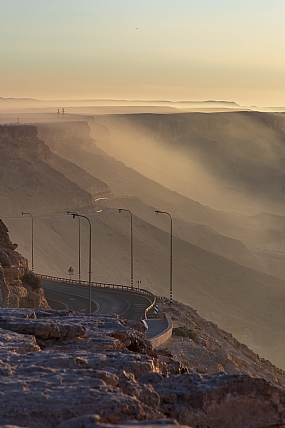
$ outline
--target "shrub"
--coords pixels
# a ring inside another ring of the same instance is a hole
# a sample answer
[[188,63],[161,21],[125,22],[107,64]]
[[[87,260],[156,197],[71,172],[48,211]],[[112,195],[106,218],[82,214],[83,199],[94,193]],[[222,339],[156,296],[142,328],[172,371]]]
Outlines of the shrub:
[[27,271],[22,277],[22,282],[24,286],[27,285],[31,287],[35,291],[40,289],[41,287],[41,282],[40,278],[38,278],[34,272],[30,271]]
[[190,329],[189,329],[185,326],[180,326],[182,327],[173,328],[173,334],[179,336],[183,337],[187,337],[195,341],[195,340],[197,337],[197,336],[196,332]]

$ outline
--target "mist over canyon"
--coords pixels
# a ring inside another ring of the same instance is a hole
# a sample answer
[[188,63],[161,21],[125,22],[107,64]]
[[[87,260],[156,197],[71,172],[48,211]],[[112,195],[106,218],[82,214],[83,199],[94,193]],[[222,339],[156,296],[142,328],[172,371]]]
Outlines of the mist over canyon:
[[[159,114],[133,114],[77,116],[75,110],[70,114],[45,114],[39,109],[38,113],[30,114],[29,125],[1,125],[1,212],[13,240],[18,243],[20,252],[30,258],[30,220],[21,216],[21,211],[30,211],[34,216],[35,238],[35,268],[36,272],[67,277],[68,266],[73,266],[78,276],[78,224],[65,212],[74,210],[88,215],[93,225],[93,281],[129,284],[129,219],[117,210],[123,207],[133,212],[134,258],[134,276],[146,289],[150,289],[158,295],[169,295],[169,219],[165,216],[155,216],[154,209],[170,212],[173,218],[173,284],[174,298],[196,308],[199,313],[233,334],[257,353],[284,369],[285,343],[284,339],[285,293],[284,243],[285,219],[281,213],[284,200],[285,118],[284,113],[268,113],[232,111],[228,112]],[[82,224],[82,277],[87,278],[88,227]]]

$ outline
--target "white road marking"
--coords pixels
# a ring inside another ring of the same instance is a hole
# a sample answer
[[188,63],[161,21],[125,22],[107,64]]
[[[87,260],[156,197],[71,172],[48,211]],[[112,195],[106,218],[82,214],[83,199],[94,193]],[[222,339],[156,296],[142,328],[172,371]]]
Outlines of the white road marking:
[[[70,295],[83,298],[84,299],[88,300],[88,298],[84,296],[77,294],[64,291],[59,290],[55,288],[47,287],[49,286],[44,286],[44,288],[54,291],[59,292],[61,293]],[[93,311],[93,313],[97,313],[99,311],[100,307],[100,303],[92,299],[91,300],[97,307],[96,311]],[[85,311],[86,311],[86,309],[82,309]],[[72,298],[68,299],[71,300],[72,300]],[[75,300],[74,298],[73,300]]]

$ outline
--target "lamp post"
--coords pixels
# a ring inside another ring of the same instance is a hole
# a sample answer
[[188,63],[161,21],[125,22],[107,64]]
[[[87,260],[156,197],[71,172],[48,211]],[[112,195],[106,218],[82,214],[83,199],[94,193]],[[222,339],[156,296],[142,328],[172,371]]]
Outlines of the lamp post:
[[78,227],[78,272],[79,284],[81,281],[81,231],[80,216],[78,216],[78,222],[79,220]]
[[34,273],[34,230],[33,219],[33,215],[30,213],[26,212],[22,212],[22,216],[27,215],[29,215],[31,218],[31,223],[32,227],[31,232],[31,252],[32,266],[32,270]]
[[132,213],[130,210],[123,208],[122,208],[118,209],[119,213],[123,212],[121,211],[125,211],[129,212],[130,216],[130,247],[131,265],[131,287],[133,288],[134,281],[133,268],[133,234],[132,217]]
[[92,249],[92,230],[91,223],[88,217],[74,212],[67,212],[68,215],[72,215],[74,219],[76,217],[80,218],[80,217],[84,218],[88,221],[89,225],[89,278],[88,282],[89,288],[89,314],[93,313],[92,312],[91,284],[91,277]]
[[172,303],[173,291],[172,281],[173,279],[173,247],[172,243],[173,239],[172,226],[172,217],[168,212],[164,211],[155,210],[156,214],[166,214],[169,216],[170,220],[170,303]]

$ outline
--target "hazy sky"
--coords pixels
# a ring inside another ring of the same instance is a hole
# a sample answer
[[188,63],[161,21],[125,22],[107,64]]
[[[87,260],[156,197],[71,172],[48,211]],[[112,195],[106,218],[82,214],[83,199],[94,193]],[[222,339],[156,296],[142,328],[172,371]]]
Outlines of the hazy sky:
[[45,99],[82,99],[105,98],[192,100],[217,99],[233,100],[244,105],[285,105],[285,0],[1,0],[1,97],[27,97]]

